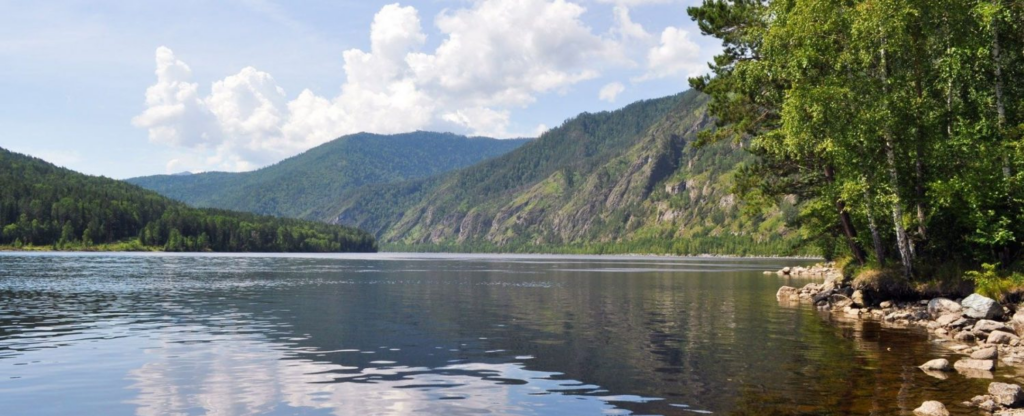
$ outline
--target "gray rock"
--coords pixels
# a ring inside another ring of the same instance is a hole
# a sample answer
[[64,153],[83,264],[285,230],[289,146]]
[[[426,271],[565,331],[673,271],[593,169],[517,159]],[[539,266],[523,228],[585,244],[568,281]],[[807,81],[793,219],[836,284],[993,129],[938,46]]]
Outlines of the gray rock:
[[782,286],[777,292],[777,300],[790,300],[794,298],[799,299],[799,291],[797,288],[788,286]]
[[962,370],[969,370],[992,371],[995,367],[995,362],[991,360],[965,359],[967,358],[958,360],[954,365],[954,368],[959,371]]
[[986,344],[1010,344],[1012,341],[1020,339],[1016,335],[1001,331],[995,331],[990,334],[986,340]]
[[861,308],[868,306],[869,301],[865,293],[861,290],[855,290],[851,297],[853,303],[856,307]]
[[998,382],[994,382],[989,385],[988,392],[998,404],[1008,407],[1017,407],[1024,404],[1024,392],[1019,385]]
[[891,301],[882,301],[879,306],[884,309],[890,308],[893,307],[893,302]]
[[836,294],[829,297],[829,302],[832,306],[834,308],[840,309],[844,308],[853,304],[853,301],[848,297],[840,294]]
[[953,313],[959,313],[962,309],[961,305],[951,300],[944,298],[935,298],[927,303],[927,310],[933,319],[937,318],[941,316]]
[[994,321],[985,319],[982,319],[975,323],[974,328],[974,332],[989,333],[994,331],[1013,332],[1009,327],[1001,322]]
[[943,404],[937,401],[926,401],[919,407],[913,411],[914,415],[919,416],[949,416],[950,414]]
[[931,360],[918,367],[926,371],[952,371],[952,368],[948,360],[939,358],[941,359],[937,359]]
[[959,313],[951,313],[949,314],[943,315],[937,318],[935,322],[939,325],[945,327],[960,319],[963,316]]
[[995,300],[986,297],[975,293],[964,299],[961,303],[964,315],[972,318],[981,319],[993,319],[1001,317],[1003,313],[1002,308]]
[[976,336],[971,332],[967,331],[958,332],[954,337],[955,340],[961,342],[973,342],[976,340]]
[[972,353],[970,357],[973,359],[984,360],[994,360],[998,359],[998,351],[996,347],[986,347],[988,348],[983,348]]
[[1024,316],[1024,311],[1017,311],[1009,321],[1008,324],[1014,329],[1016,333],[1020,334],[1024,333]]

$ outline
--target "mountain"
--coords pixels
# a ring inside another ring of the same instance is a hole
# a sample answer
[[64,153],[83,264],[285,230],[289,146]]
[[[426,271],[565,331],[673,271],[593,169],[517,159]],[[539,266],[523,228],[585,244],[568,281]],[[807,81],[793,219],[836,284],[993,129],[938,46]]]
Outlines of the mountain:
[[381,135],[362,133],[342,137],[270,166],[252,172],[236,173],[214,172],[186,175],[162,175],[128,179],[129,182],[197,207],[211,207],[251,212],[259,214],[301,218],[322,218],[325,210],[360,187],[368,184],[387,183],[427,177],[461,168],[508,152],[526,143],[528,139],[501,140],[479,137],[468,137],[447,133],[415,132],[405,134]]
[[0,149],[0,246],[26,247],[49,247],[59,249],[88,249],[100,244],[115,249],[160,249],[171,251],[299,251],[325,252],[352,251],[376,251],[376,243],[371,235],[356,229],[323,223],[211,209],[197,209],[128,183],[106,178],[89,176],[56,166],[36,158]]
[[799,251],[797,236],[785,227],[784,217],[796,213],[789,202],[761,211],[742,210],[731,191],[733,175],[753,157],[737,145],[724,143],[696,147],[697,133],[713,125],[706,113],[707,97],[693,90],[678,95],[635,103],[616,111],[579,115],[522,147],[499,157],[437,177],[391,184],[367,186],[324,212],[320,219],[359,227],[373,233],[390,249],[448,251],[608,252],[759,254],[791,254]]

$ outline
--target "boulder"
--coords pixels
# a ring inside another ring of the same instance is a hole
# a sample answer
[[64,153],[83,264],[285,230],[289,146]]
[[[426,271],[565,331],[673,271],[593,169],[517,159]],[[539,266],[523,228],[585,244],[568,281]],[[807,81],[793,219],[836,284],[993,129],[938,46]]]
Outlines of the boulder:
[[780,270],[781,273],[786,275],[790,274],[792,269],[790,269],[792,268],[787,266]]
[[855,307],[862,308],[867,307],[869,303],[869,299],[865,293],[861,290],[855,290],[852,294],[851,299]]
[[790,300],[794,298],[799,299],[799,291],[797,288],[788,286],[782,286],[777,292],[777,300]]
[[994,331],[1013,332],[1008,326],[1001,322],[994,321],[985,319],[982,319],[975,323],[974,328],[974,332],[989,333]]
[[956,328],[962,328],[967,326],[972,325],[973,320],[966,318],[961,317],[961,318],[949,324],[949,327]]
[[958,333],[953,337],[956,341],[968,343],[969,342],[973,342],[976,340],[976,336],[971,332],[967,331],[963,331]]
[[955,370],[970,370],[991,371],[995,369],[995,361],[991,360],[965,359],[967,358],[958,360],[954,365]]
[[943,404],[937,401],[926,401],[919,407],[913,411],[914,415],[919,416],[949,416],[950,414]]
[[1013,328],[1015,332],[1019,334],[1024,333],[1024,316],[1024,311],[1017,311],[1009,321],[1008,324]]
[[986,340],[986,344],[1010,344],[1012,341],[1020,339],[1016,335],[1001,331],[995,331],[990,334]]
[[1007,407],[1017,407],[1024,404],[1024,390],[1018,385],[998,382],[994,382],[989,384],[988,392],[998,404]]
[[964,299],[961,303],[964,315],[972,318],[981,319],[995,319],[1001,317],[1003,313],[1002,308],[995,300],[986,297],[975,293]]
[[945,327],[960,319],[963,316],[959,313],[951,313],[949,314],[943,315],[937,318],[935,322],[940,326]]
[[944,359],[935,359],[927,362],[920,366],[919,368],[926,371],[951,371],[952,368],[948,360]]
[[933,319],[937,318],[943,315],[961,312],[962,306],[954,301],[944,298],[935,298],[927,303],[927,310]]
[[991,347],[983,348],[972,353],[970,357],[973,359],[984,360],[996,360],[998,357],[998,350],[995,346]]
[[829,297],[829,302],[833,308],[841,309],[852,305],[853,301],[848,297],[840,294],[836,294]]

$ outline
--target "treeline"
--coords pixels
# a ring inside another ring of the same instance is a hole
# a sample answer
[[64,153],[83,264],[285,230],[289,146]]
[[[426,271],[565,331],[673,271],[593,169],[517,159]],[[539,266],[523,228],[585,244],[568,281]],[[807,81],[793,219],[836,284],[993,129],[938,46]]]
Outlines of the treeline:
[[1024,241],[1024,1],[1020,0],[707,0],[687,11],[704,33],[722,39],[724,50],[711,64],[712,74],[690,80],[691,86],[713,97],[708,109],[717,120],[717,128],[702,135],[704,141],[727,140],[746,143],[759,161],[743,170],[738,187],[748,203],[764,202],[766,206],[795,195],[800,202],[793,222],[828,255],[849,255],[858,263],[893,267],[912,277],[925,266],[950,261],[973,268],[983,263],[999,263],[1008,268],[1018,267]]
[[305,252],[376,251],[376,243],[372,236],[357,229],[319,223],[208,209],[194,209],[133,185],[105,178],[88,176],[55,166],[38,159],[0,149],[0,245],[19,247],[34,246],[50,246],[56,249],[72,249],[121,243],[171,251],[252,251]]

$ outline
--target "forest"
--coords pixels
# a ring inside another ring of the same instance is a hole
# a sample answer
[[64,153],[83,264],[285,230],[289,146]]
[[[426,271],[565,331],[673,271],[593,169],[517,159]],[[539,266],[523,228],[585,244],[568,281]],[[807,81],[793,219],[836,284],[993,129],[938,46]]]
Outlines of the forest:
[[749,206],[771,207],[788,197],[800,200],[793,224],[828,257],[848,258],[853,265],[885,269],[916,280],[942,269],[970,271],[988,263],[990,272],[1006,275],[1021,269],[1024,222],[1024,0],[874,0],[852,1],[806,0],[708,0],[687,10],[704,34],[721,39],[724,51],[713,59],[710,74],[690,79],[691,87],[710,95],[709,111],[716,125],[700,134],[701,143],[740,142],[757,157],[755,162],[743,167],[735,182],[740,195]]
[[306,221],[211,209],[196,209],[133,185],[111,179],[89,176],[58,167],[38,159],[0,149],[0,245],[13,248],[90,249],[193,251],[256,252],[376,252],[376,240],[365,232],[352,228]]

